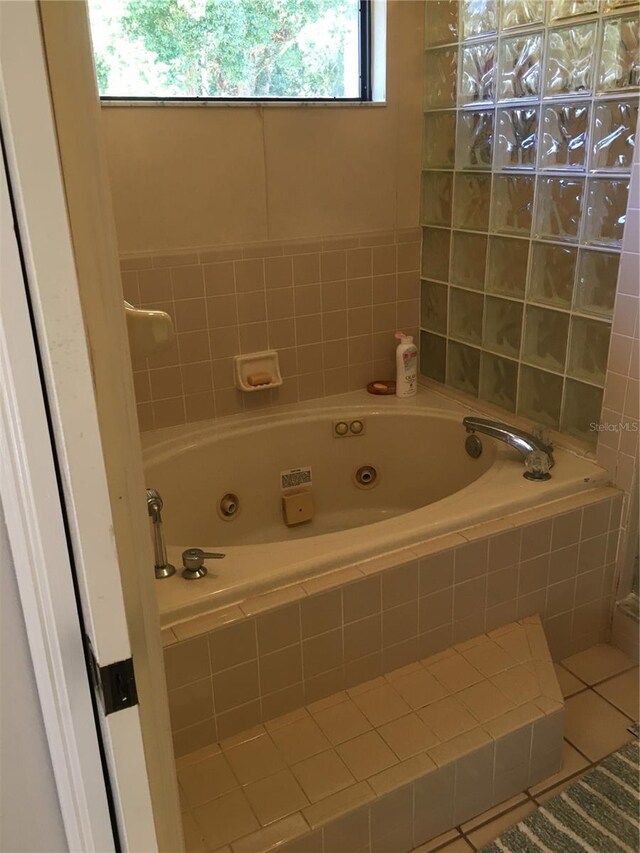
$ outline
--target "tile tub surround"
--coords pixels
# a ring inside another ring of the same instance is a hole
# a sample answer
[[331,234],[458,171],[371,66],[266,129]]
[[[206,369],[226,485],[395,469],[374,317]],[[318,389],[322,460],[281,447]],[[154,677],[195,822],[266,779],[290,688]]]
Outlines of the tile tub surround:
[[[417,336],[419,295],[420,229],[409,228],[391,231],[202,249],[159,255],[141,254],[120,259],[125,300],[136,306],[166,310],[175,320],[176,338],[173,348],[133,366],[140,427],[143,431],[356,390],[376,378],[394,378],[395,331],[399,328]],[[233,355],[276,348],[285,385],[273,391],[244,394],[234,388]]]
[[603,487],[495,522],[491,522],[428,543],[273,592],[163,629],[165,660],[176,755],[181,755],[429,655],[530,614],[541,614],[554,658],[561,658],[608,638],[621,501],[618,490]]
[[[620,330],[612,319],[638,112],[637,79],[626,73],[637,61],[627,44],[638,44],[638,4],[617,3],[464,3],[426,3],[425,81],[422,190],[423,255],[421,293],[421,373],[467,393],[595,444],[597,434],[592,427],[602,406],[610,338]],[[630,198],[626,228],[637,242],[638,221]],[[619,367],[626,343],[619,340],[610,346]]]
[[407,851],[556,773],[561,768],[564,703],[539,618],[530,617],[431,657],[315,703],[178,760],[178,776],[187,812],[186,823],[199,832],[210,850],[229,843],[235,853],[281,848],[298,852],[312,848],[321,833],[324,853],[363,849]]

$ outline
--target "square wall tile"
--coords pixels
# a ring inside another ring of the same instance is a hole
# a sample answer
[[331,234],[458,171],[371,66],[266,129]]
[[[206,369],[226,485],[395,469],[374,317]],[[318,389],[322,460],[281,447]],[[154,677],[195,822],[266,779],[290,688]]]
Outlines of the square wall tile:
[[598,77],[598,92],[606,93],[638,87],[640,83],[639,22],[637,13],[622,17],[605,19],[603,27],[603,33],[599,72]]
[[562,398],[563,382],[560,376],[530,367],[522,364],[520,373],[517,413],[538,423],[545,424],[554,428],[559,427]]
[[455,228],[469,229],[477,231],[489,231],[489,225],[491,190],[491,175],[457,172],[455,176],[455,182],[453,224]]
[[474,343],[479,345],[482,341],[483,316],[484,298],[481,294],[477,294],[456,288],[450,288],[450,313],[449,334],[468,343]]
[[564,372],[569,325],[569,315],[531,305],[526,308],[525,325],[525,333],[523,349],[523,358],[529,363],[545,368]]
[[541,165],[543,169],[573,170],[584,171],[587,157],[590,109],[588,104],[577,102],[546,105],[543,110],[541,149]]
[[447,383],[467,393],[477,397],[479,386],[480,351],[450,340],[447,347]]
[[456,100],[457,49],[453,47],[448,47],[425,51],[424,64],[424,104],[426,110],[443,108],[455,106]]
[[604,385],[607,363],[611,328],[609,323],[580,317],[572,317],[571,322],[569,354],[567,369],[568,374],[574,378],[583,380],[600,386]]
[[567,378],[561,426],[563,430],[585,441],[595,444],[597,440],[597,432],[593,429],[593,425],[599,423],[602,404],[603,391],[599,388],[569,379]]
[[487,250],[487,237],[482,235],[453,231],[453,239],[451,273],[451,282],[462,287],[478,290],[483,290],[484,286]]
[[455,160],[455,138],[456,114],[452,111],[426,113],[424,117],[423,136],[423,167],[440,169],[453,168]]
[[541,69],[543,38],[541,32],[521,34],[510,38],[502,38],[500,52],[500,69],[498,91],[498,97],[502,100],[520,98],[535,98],[539,95],[541,88]]
[[538,200],[535,236],[558,240],[577,241],[580,227],[584,192],[584,181],[580,179],[543,177],[538,180]]
[[426,171],[422,173],[421,224],[428,225],[451,226],[452,206],[453,174],[436,171],[432,172]]
[[597,26],[595,22],[559,28],[549,31],[546,62],[544,94],[548,96],[586,94],[592,90],[594,75],[594,58],[596,42]]
[[495,96],[496,60],[497,52],[495,39],[461,46],[461,69],[458,100],[460,104],[484,103],[492,101]]
[[431,334],[422,330],[420,333],[420,373],[437,381],[444,383],[446,376],[446,338],[435,334]]
[[495,168],[500,169],[534,169],[536,164],[538,125],[538,107],[529,107],[511,107],[499,109],[497,113],[496,148]]
[[458,114],[456,141],[456,168],[464,170],[490,170],[492,165],[495,115],[493,109],[463,111]]
[[515,358],[519,357],[522,330],[523,304],[514,301],[487,296],[484,308],[484,326],[482,343],[485,348],[495,352]]
[[527,235],[531,232],[534,192],[534,179],[530,176],[501,174],[494,177],[492,200],[492,227],[495,232]]
[[542,242],[533,242],[528,295],[529,300],[541,304],[567,309],[571,307],[574,284],[577,250],[572,247]]
[[526,284],[529,253],[529,243],[525,240],[507,237],[493,236],[489,237],[488,270],[485,291],[501,295],[513,297],[520,299],[524,298]]

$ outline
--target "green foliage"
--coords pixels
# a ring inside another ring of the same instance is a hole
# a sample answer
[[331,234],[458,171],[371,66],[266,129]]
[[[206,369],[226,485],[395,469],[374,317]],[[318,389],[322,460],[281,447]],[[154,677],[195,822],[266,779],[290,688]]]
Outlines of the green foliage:
[[[119,23],[120,35],[129,45],[132,55],[145,56],[152,70],[146,77],[156,77],[166,94],[197,97],[344,97],[345,61],[357,61],[357,47],[354,38],[357,4],[352,0],[125,0]],[[101,93],[109,90],[109,64],[119,52],[119,45],[112,36],[108,49],[97,56],[96,63]],[[145,79],[145,70],[140,67],[140,78]],[[147,93],[131,91],[131,95]]]

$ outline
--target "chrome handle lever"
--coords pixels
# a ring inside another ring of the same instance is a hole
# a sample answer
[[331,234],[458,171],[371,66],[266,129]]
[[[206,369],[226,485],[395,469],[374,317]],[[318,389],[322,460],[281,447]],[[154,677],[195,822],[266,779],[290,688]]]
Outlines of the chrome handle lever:
[[204,565],[204,559],[221,559],[225,557],[225,554],[217,552],[206,552],[198,548],[191,548],[186,550],[182,554],[183,569],[182,576],[186,579],[197,579],[203,577],[207,574],[207,569]]

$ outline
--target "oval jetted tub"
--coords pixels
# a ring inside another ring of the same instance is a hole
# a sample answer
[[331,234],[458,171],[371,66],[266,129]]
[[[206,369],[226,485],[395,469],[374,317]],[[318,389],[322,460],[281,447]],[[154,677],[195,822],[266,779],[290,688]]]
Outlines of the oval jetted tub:
[[[281,586],[322,574],[517,511],[551,501],[607,480],[604,471],[583,457],[557,447],[552,480],[537,483],[523,478],[523,457],[507,446],[482,435],[483,452],[478,459],[467,455],[462,419],[468,408],[434,392],[424,391],[410,401],[357,394],[286,408],[272,414],[244,415],[144,435],[146,486],[159,490],[164,500],[163,518],[170,561],[179,569],[173,577],[157,582],[162,624],[194,616]],[[207,560],[208,575],[189,582],[180,577],[181,551],[192,546],[225,553],[225,560]],[[294,493],[289,516],[313,514],[307,522],[288,527],[283,516],[283,497]],[[220,507],[226,495],[237,501],[238,510],[226,519]],[[360,434],[336,435],[337,424],[363,424]],[[374,469],[373,483],[364,482],[358,482],[358,469]]]

